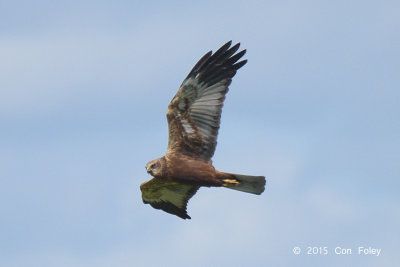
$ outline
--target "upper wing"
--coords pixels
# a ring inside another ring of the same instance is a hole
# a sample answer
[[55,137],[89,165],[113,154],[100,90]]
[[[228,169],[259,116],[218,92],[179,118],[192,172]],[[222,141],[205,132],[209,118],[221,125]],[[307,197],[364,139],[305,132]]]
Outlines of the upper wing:
[[145,204],[150,204],[153,208],[160,209],[171,214],[173,214],[183,219],[190,219],[190,216],[188,215],[186,210],[189,199],[196,193],[200,186],[196,186],[188,184],[170,180],[154,178],[142,184],[141,184],[140,188],[142,192],[142,199]]
[[213,155],[216,147],[221,114],[224,99],[231,81],[237,70],[245,64],[248,60],[237,61],[245,54],[246,50],[236,53],[241,43],[239,43],[231,47],[231,40],[213,54],[209,52],[202,57],[184,80],[178,91],[170,103],[167,110],[167,114],[169,133],[169,137],[167,153],[172,153],[177,152],[192,156],[198,157],[208,162]]

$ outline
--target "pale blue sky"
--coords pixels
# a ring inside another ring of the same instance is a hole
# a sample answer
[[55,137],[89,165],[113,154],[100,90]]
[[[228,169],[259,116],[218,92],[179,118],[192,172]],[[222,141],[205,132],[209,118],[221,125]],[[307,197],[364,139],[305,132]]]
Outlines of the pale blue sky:
[[[0,213],[0,266],[187,266],[188,262],[196,266],[400,266],[399,245],[400,109],[400,5],[398,1],[246,1],[157,2],[147,3],[131,1],[0,1]],[[216,49],[230,39],[246,48],[248,62],[235,76],[226,100],[214,164],[220,171],[267,176],[267,186],[264,195],[255,196],[225,189],[201,189],[189,203],[188,211],[193,220],[185,221],[142,204],[139,185],[149,178],[143,165],[165,152],[167,140],[166,107],[189,70],[205,52]],[[381,256],[333,256],[335,246],[352,248],[355,255],[357,246],[382,248]],[[329,256],[292,255],[293,246],[328,246]]]

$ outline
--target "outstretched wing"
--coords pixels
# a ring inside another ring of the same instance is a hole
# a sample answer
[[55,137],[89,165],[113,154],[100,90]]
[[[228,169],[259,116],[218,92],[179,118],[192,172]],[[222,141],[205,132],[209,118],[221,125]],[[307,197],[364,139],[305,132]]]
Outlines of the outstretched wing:
[[245,64],[248,60],[237,61],[245,54],[246,50],[236,53],[241,43],[239,43],[231,47],[231,40],[213,54],[209,52],[202,57],[184,80],[178,91],[170,103],[167,110],[167,114],[169,133],[169,137],[167,153],[181,153],[190,156],[200,158],[208,162],[213,155],[216,147],[221,114],[223,103],[231,81],[237,70]]
[[140,188],[142,192],[142,199],[145,204],[150,204],[153,208],[162,210],[168,213],[173,214],[183,219],[191,219],[186,210],[188,201],[195,195],[200,186],[192,185],[176,181],[172,181],[170,180],[154,178],[142,184],[141,184]]

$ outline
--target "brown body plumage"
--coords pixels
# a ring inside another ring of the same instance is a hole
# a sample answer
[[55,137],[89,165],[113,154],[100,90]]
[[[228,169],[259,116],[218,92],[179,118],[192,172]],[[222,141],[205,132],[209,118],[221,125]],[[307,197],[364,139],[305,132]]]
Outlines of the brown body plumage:
[[163,162],[162,166],[162,174],[153,177],[165,179],[171,178],[183,181],[191,182],[206,186],[223,186],[223,179],[234,179],[234,177],[230,174],[225,173],[217,171],[212,165],[200,159],[196,159],[192,157],[177,153],[175,154],[168,153],[159,160]]

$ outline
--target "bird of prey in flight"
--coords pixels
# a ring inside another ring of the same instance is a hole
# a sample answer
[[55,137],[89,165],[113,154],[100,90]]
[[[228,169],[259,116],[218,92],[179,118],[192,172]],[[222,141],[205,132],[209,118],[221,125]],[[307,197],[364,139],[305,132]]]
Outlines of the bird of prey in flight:
[[223,104],[231,82],[238,69],[245,65],[248,60],[240,60],[247,50],[243,50],[237,53],[240,43],[231,47],[231,40],[214,53],[208,52],[201,58],[186,77],[168,106],[166,114],[167,118],[169,135],[167,151],[163,157],[153,160],[146,164],[146,169],[154,178],[141,185],[143,203],[149,203],[155,208],[160,209],[185,219],[190,219],[186,211],[187,202],[197,191],[202,186],[224,187],[258,195],[264,191],[265,185],[265,177],[236,174],[218,171],[213,167],[211,159],[215,152],[220,121]]

